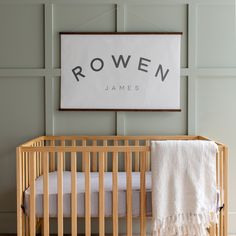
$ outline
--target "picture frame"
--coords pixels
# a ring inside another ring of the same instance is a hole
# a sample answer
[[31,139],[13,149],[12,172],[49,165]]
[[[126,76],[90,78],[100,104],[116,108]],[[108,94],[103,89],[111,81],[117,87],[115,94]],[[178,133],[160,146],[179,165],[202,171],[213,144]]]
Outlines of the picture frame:
[[140,32],[130,33],[101,33],[67,32],[61,32],[61,87],[60,110],[113,111],[181,111],[180,106],[180,52],[181,32],[160,32],[144,33]]

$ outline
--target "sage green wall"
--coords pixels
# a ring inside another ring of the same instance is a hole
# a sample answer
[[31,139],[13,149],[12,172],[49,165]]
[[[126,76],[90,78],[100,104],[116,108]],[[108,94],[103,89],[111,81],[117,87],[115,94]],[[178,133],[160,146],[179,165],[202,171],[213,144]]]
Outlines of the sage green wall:
[[[193,134],[206,135],[229,145],[230,151],[230,233],[236,233],[236,202],[235,174],[236,158],[236,107],[235,103],[236,99],[236,9],[234,0],[0,0],[0,232],[15,232],[16,228],[15,198],[15,147],[24,141],[39,135],[48,134],[110,135],[115,134],[125,135],[152,134],[160,135],[165,134]],[[88,112],[71,112],[59,111],[60,85],[60,58],[59,31],[99,31],[103,32],[130,31],[183,31],[181,55],[181,112]]]

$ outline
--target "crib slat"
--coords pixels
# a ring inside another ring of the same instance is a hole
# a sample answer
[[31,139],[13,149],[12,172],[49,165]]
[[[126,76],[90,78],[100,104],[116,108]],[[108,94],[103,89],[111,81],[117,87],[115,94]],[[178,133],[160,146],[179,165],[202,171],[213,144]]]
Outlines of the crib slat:
[[[92,171],[95,172],[98,170],[97,163],[97,152],[93,152],[92,163]],[[93,146],[97,146],[97,141],[95,140],[93,140]]]
[[[63,157],[63,169],[65,172],[66,169],[66,165],[65,152],[62,153]],[[61,146],[65,146],[65,140],[62,140],[61,142]]]
[[99,152],[99,236],[104,236],[105,234],[105,230],[104,215],[105,207],[104,200],[105,202],[104,196],[105,198],[104,191],[104,159],[104,154],[103,152]]
[[[118,153],[116,152],[114,152],[112,158],[112,166],[113,164],[112,170],[113,168],[112,177],[113,195],[112,194],[113,200],[112,199],[113,218],[113,236],[118,236],[118,200],[118,179],[117,175],[118,171]],[[119,141],[115,140],[114,143],[115,146],[117,146]]]
[[[146,171],[150,171],[151,169],[151,165],[149,164],[151,164],[150,160],[151,162],[150,157],[150,152],[148,152],[146,158]],[[150,140],[146,140],[146,146],[150,146]]]
[[[218,190],[220,190],[220,152],[218,151],[216,155],[216,185]],[[216,224],[216,236],[219,236],[219,227],[218,227],[220,223],[220,219],[218,224]],[[220,198],[219,200],[219,205],[220,203]],[[220,214],[219,215],[220,217]]]
[[[21,154],[23,159],[22,162],[22,190],[25,191],[28,186],[27,185],[26,181],[26,177],[28,173],[28,171],[30,170],[26,169],[27,155],[27,153],[26,152],[22,152]],[[27,218],[26,214],[22,214],[22,235],[25,236],[26,234],[26,218]]]
[[212,224],[211,223],[209,231],[210,235],[211,236],[215,236],[215,232],[216,234],[215,230],[215,226],[216,225]]
[[57,178],[58,200],[58,234],[59,236],[63,236],[63,154],[62,152],[58,152],[57,165],[58,163],[57,170]]
[[126,205],[127,214],[126,216],[127,232],[127,236],[133,235],[132,234],[132,161],[131,156],[132,158],[132,154],[131,152],[127,152],[126,157],[126,192],[127,190]]
[[[39,152],[39,174],[41,177],[42,173],[42,152]],[[41,140],[39,143],[39,147],[42,147],[42,143]]]
[[26,154],[27,153],[23,152],[21,154],[21,164],[20,162],[21,166],[21,167],[22,174],[21,172],[22,179],[21,177],[22,188],[23,192],[26,188],[25,185],[25,177],[26,173],[25,166]]
[[[50,171],[55,171],[56,167],[55,157],[55,153],[53,152],[51,152],[50,155]],[[50,146],[55,146],[55,140],[50,140]]]
[[86,236],[90,236],[91,234],[91,220],[90,216],[91,212],[91,203],[90,186],[90,153],[86,152],[81,153],[83,154],[85,170],[85,234]]
[[[127,168],[127,152],[125,152],[124,166],[125,171]],[[126,146],[129,146],[129,141],[127,138],[124,142],[125,147]]]
[[25,185],[27,189],[29,186],[29,153],[27,152],[24,154],[26,155],[25,158],[25,172],[26,170],[25,177]]
[[[76,174],[77,168],[76,170],[77,165],[76,156],[76,152],[72,152],[74,153],[71,153],[71,226],[72,236],[76,236],[77,234],[77,185]],[[76,141],[74,140],[73,139],[72,146],[76,146]]]
[[[41,171],[43,171],[42,168],[43,170],[42,157],[42,152],[40,152],[39,155],[39,175],[41,176],[43,172]],[[39,146],[42,147],[42,142],[39,142]]]
[[[85,159],[85,155],[82,154],[82,172],[85,172],[85,164],[86,160]],[[82,140],[82,146],[85,147],[86,145],[86,140]]]
[[[43,174],[43,163],[42,165],[43,162],[43,158],[42,160],[43,156],[42,152],[40,152],[41,156],[41,174]],[[41,141],[41,147],[45,146],[44,145],[44,141]],[[49,157],[49,152],[48,154],[48,159]],[[48,160],[49,162],[49,159]],[[48,166],[48,168],[49,168],[49,167]]]
[[218,190],[220,187],[220,173],[219,168],[220,170],[220,163],[219,165],[220,161],[219,162],[220,158],[220,152],[218,151],[216,155],[216,185]]
[[[220,162],[220,194],[221,192],[220,197],[220,207],[223,203],[223,153],[224,152],[220,151],[220,155],[219,156],[220,160],[219,164]],[[223,235],[224,228],[223,225],[224,221],[224,218],[223,209],[220,213],[220,235]]]
[[[39,159],[39,154],[40,153],[36,152],[36,158],[35,156],[36,160],[36,164],[35,162],[36,166],[36,179],[39,175],[39,163],[38,165]],[[34,147],[37,147],[38,145],[37,141],[35,144],[34,142]]]
[[140,172],[141,170],[140,177],[140,235],[146,236],[146,152],[141,152],[141,156],[140,163],[141,161]]
[[[135,165],[134,169],[135,167],[135,172],[138,172],[139,170],[139,160],[140,162],[139,157],[139,153],[137,150],[135,153]],[[139,146],[139,140],[135,140],[135,146]]]
[[[108,158],[107,160],[108,156],[107,158],[107,152],[105,152],[104,155],[104,162],[105,170],[107,173],[108,165]],[[105,146],[105,148],[108,144],[107,140],[104,140],[103,142],[103,146]]]
[[36,229],[36,225],[35,208],[35,187],[36,169],[36,165],[35,167],[36,160],[36,156],[35,152],[31,152],[30,155],[30,190],[30,236],[34,236],[36,232],[35,229]]
[[[26,168],[26,152],[24,152],[21,154],[23,159],[22,160],[22,189],[24,192],[27,187],[26,183],[26,177],[28,169],[27,171]],[[21,214],[23,215],[22,222],[22,235],[25,236],[26,232],[26,216],[25,214]]]
[[[38,177],[39,173],[39,153],[40,152],[36,151],[36,179]],[[39,145],[37,141],[35,144],[35,147],[39,147],[37,146]]]
[[49,181],[48,177],[49,171],[48,172],[49,167],[48,160],[49,153],[43,153],[43,209],[44,207],[43,212],[43,232],[44,236],[48,236],[49,234]]

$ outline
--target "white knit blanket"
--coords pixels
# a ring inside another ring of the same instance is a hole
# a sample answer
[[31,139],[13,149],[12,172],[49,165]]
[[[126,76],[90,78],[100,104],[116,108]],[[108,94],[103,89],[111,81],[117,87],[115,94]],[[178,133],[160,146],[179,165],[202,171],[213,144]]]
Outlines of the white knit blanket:
[[151,158],[152,180],[152,203],[153,225],[153,236],[170,236],[174,235],[183,236],[203,236],[208,235],[207,230],[211,222],[216,224],[218,220],[217,213],[216,163],[217,145],[211,141],[202,141],[198,140],[184,141],[151,141]]

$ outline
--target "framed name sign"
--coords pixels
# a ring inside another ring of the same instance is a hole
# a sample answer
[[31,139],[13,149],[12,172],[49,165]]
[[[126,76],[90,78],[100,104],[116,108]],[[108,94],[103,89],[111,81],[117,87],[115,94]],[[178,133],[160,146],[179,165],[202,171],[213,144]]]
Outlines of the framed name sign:
[[173,33],[70,33],[60,33],[61,39],[61,97],[60,106],[61,110],[116,110],[173,111],[180,111],[180,49],[181,33],[177,32]]

